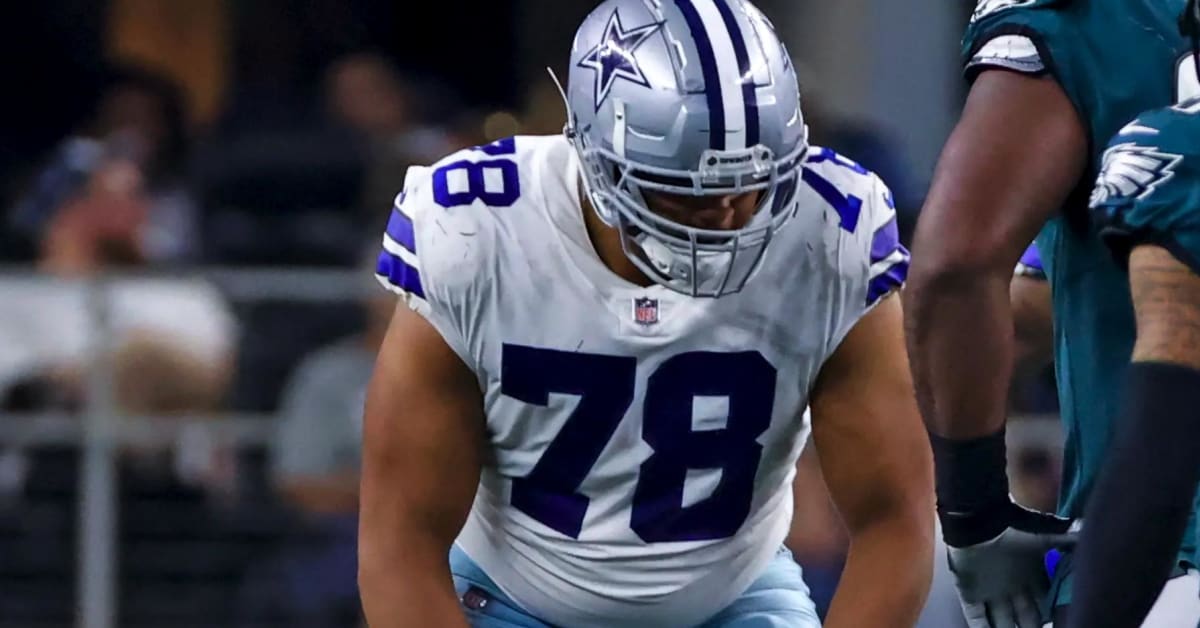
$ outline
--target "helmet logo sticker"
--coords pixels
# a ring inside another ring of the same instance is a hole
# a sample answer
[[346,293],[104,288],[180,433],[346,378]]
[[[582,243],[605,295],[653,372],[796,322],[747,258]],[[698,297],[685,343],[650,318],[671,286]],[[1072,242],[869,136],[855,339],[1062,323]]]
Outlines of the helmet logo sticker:
[[581,58],[578,66],[593,70],[595,74],[594,103],[597,112],[608,95],[615,81],[621,78],[649,88],[649,85],[633,52],[662,27],[661,21],[626,30],[621,22],[618,12],[614,11],[610,17],[604,31],[603,40]]

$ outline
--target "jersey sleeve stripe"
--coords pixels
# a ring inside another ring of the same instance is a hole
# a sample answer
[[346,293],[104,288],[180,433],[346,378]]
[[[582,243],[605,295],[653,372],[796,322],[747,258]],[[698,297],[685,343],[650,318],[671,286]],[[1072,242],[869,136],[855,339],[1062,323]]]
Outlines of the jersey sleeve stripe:
[[902,287],[906,281],[909,264],[906,254],[905,259],[892,265],[883,273],[873,277],[870,281],[868,287],[867,302],[868,306],[872,305],[887,294]]
[[851,196],[843,196],[833,184],[812,169],[804,168],[801,176],[802,180],[812,188],[824,200],[832,206],[839,215],[842,227],[847,231],[852,233],[856,230],[862,208],[862,200]]
[[876,230],[873,236],[870,257],[872,265],[891,255],[900,248],[900,243],[896,217],[892,216],[890,220],[880,228]]
[[383,236],[383,249],[391,255],[400,259],[410,266],[420,271],[421,265],[416,255],[386,234]]
[[868,286],[867,305],[872,305],[889,292],[901,288],[906,280],[910,261],[910,253],[901,245],[897,244],[896,249],[885,258],[872,264],[869,270],[870,279]]
[[407,263],[400,257],[387,250],[387,240],[385,237],[385,250],[379,254],[376,267],[377,275],[393,287],[421,298],[425,298],[425,294],[419,271],[413,266]]
[[888,256],[871,264],[869,271],[869,275],[872,279],[886,273],[896,265],[901,263],[908,264],[910,257],[908,252],[903,246],[897,245],[897,248],[891,252]]
[[413,220],[402,211],[398,203],[391,213],[386,229],[387,236],[410,252],[416,254],[416,241]]
[[979,49],[967,63],[967,70],[975,69],[981,66],[988,66],[997,67],[1028,74],[1041,74],[1046,68],[1034,41],[1025,35],[998,35],[990,40]]

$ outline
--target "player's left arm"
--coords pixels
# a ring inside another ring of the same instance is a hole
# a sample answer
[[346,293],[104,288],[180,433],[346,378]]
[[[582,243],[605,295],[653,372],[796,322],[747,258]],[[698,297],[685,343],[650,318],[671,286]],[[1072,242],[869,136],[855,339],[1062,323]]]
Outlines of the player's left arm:
[[850,546],[846,565],[828,616],[827,627],[892,626],[912,625],[917,620],[929,590],[932,575],[934,516],[932,457],[916,402],[905,348],[900,298],[890,295],[857,322],[822,369],[811,396],[813,438],[830,493],[850,532]]
[[1126,384],[1124,404],[1108,458],[1091,493],[1074,571],[1078,574],[1073,595],[1069,627],[1137,626],[1153,605],[1174,564],[1200,478],[1200,318],[1200,274],[1159,245],[1149,244],[1136,247],[1129,257],[1129,275],[1137,323],[1137,338]]

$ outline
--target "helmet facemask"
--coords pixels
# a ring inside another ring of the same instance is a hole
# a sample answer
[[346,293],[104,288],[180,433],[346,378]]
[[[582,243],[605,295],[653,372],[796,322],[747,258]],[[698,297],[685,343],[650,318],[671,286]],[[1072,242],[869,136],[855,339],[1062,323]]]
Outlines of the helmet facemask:
[[[586,134],[571,134],[582,163],[584,186],[597,215],[608,225],[617,229],[626,255],[635,266],[655,282],[680,293],[696,297],[716,297],[740,291],[761,265],[771,238],[795,214],[797,185],[807,144],[803,142],[790,154],[777,159],[767,147],[761,145],[738,151],[705,150],[695,170],[677,170],[638,165],[605,148],[589,145]],[[717,230],[692,227],[663,217],[649,207],[643,190],[682,196],[729,196],[759,191],[756,210],[747,224],[739,229]]]

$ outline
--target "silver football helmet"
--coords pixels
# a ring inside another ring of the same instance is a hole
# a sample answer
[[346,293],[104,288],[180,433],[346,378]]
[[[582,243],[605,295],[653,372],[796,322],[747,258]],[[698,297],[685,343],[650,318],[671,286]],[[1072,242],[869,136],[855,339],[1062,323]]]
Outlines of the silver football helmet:
[[[626,256],[643,272],[662,286],[693,296],[715,297],[741,290],[762,263],[770,239],[794,215],[802,162],[808,149],[807,132],[800,109],[798,81],[787,52],[766,17],[746,0],[605,0],[583,21],[573,43],[567,93],[568,120],[566,133],[580,157],[585,190],[599,218],[619,231]],[[648,207],[643,191],[700,196],[724,196],[759,191],[758,208],[743,228],[728,230],[697,229],[662,217]]]

